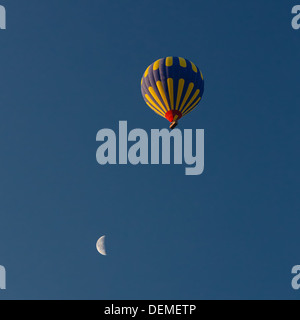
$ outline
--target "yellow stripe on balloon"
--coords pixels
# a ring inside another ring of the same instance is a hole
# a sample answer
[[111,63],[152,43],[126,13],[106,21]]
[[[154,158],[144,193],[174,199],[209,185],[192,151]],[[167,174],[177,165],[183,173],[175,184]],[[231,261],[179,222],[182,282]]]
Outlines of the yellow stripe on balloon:
[[198,95],[199,95],[200,91],[198,88],[189,102],[182,111],[183,114],[194,101]]
[[200,71],[201,77],[203,82],[204,78],[202,72]]
[[166,107],[167,107],[167,110],[170,110],[169,104],[167,100],[166,94],[165,94],[163,86],[161,81],[157,81],[156,84],[162,98],[164,102]]
[[148,89],[152,96],[159,105],[164,111],[165,112],[167,112],[166,108],[164,106],[159,98],[152,87],[149,87]]
[[196,73],[197,73],[197,69],[196,65],[192,62],[190,62],[192,66],[193,71]]
[[187,91],[184,98],[182,102],[179,110],[180,110],[181,112],[184,107],[186,103],[188,98],[189,98],[192,91],[194,87],[194,83],[191,82],[188,87]]
[[173,64],[173,57],[167,57],[166,60],[166,65],[167,67],[171,67]]
[[154,108],[152,107],[150,103],[146,101],[147,104],[154,112],[163,117],[165,117],[163,113],[158,111]]
[[200,101],[201,99],[201,97],[199,97],[193,105],[187,110],[183,113],[184,116],[191,112],[194,108],[195,110],[195,108]]
[[185,80],[183,79],[179,79],[178,86],[177,98],[176,105],[176,110],[178,110],[180,101],[181,99],[182,93],[184,86]]
[[146,69],[144,76],[146,78],[149,72],[150,66]]
[[185,59],[180,57],[179,56],[179,60],[180,66],[185,68],[186,66],[187,68],[187,64]]
[[155,70],[159,69],[159,64],[161,59],[159,59],[155,62],[154,61],[153,67],[154,72]]
[[173,78],[168,78],[167,81],[169,96],[171,106],[171,110],[174,110],[174,91],[173,82]]
[[152,106],[156,111],[163,114],[163,112],[156,103],[152,100],[148,94],[145,94],[145,96],[148,101]]

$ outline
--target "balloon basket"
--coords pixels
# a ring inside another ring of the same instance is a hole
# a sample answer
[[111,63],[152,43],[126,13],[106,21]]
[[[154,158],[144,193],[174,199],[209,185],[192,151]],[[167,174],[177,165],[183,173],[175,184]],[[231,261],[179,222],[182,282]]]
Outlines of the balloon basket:
[[178,121],[176,120],[172,122],[169,128],[172,130],[176,128],[178,124]]

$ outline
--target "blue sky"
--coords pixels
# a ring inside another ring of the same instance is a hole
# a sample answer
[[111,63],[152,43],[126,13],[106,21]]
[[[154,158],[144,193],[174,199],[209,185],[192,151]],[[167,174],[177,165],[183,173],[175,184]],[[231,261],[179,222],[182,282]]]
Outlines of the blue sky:
[[[0,140],[1,144],[0,163],[0,262],[7,270],[7,291],[0,291],[1,299],[299,299],[300,293],[291,289],[291,268],[300,262],[298,228],[299,222],[299,71],[300,32],[291,28],[293,1],[186,0],[135,1],[67,0],[43,0],[13,1],[1,0],[7,11],[7,30],[0,32]],[[188,58],[202,70],[206,84],[203,100],[194,111],[180,122],[180,129],[205,129],[205,172],[199,176],[185,176],[184,165],[100,166],[96,161],[96,133],[103,128],[110,128],[118,132],[118,121],[127,120],[129,129],[142,128],[147,131],[168,127],[168,122],[151,111],[144,102],[140,92],[140,79],[147,66],[157,59],[169,55]],[[99,256],[95,247],[97,238],[106,234],[108,257]]]

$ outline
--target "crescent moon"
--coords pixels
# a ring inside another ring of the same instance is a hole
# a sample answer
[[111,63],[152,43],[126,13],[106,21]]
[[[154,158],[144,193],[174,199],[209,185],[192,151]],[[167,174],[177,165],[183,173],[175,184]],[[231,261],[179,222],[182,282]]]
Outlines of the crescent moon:
[[97,242],[96,247],[98,251],[100,254],[105,256],[107,255],[105,247],[105,240],[106,236],[102,236]]

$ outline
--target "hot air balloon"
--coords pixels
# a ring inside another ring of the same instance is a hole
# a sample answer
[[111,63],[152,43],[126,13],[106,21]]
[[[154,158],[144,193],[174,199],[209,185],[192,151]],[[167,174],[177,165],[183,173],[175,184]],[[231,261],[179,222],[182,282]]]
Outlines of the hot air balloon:
[[154,112],[170,121],[171,123],[170,129],[174,129],[178,125],[178,120],[192,111],[198,104],[202,98],[204,91],[204,81],[202,73],[195,64],[188,60],[180,57],[167,57],[158,60],[151,64],[146,70],[142,78],[141,85],[141,89],[143,97],[146,103]]

